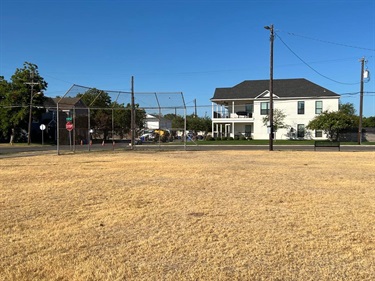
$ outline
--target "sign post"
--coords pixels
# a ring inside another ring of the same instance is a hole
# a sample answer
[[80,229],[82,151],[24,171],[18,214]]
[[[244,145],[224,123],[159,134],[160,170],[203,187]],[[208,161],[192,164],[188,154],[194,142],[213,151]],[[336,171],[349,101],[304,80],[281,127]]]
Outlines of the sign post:
[[66,129],[70,132],[73,130],[74,126],[72,122],[68,121],[66,124]]
[[[66,128],[69,132],[69,140],[70,150],[71,150],[72,145],[71,134],[72,129],[73,131],[74,126],[72,122],[68,121],[67,121],[66,126]],[[66,119],[68,120],[68,118]]]
[[44,144],[44,131],[46,128],[47,127],[43,124],[40,125],[40,129],[42,132],[42,147]]

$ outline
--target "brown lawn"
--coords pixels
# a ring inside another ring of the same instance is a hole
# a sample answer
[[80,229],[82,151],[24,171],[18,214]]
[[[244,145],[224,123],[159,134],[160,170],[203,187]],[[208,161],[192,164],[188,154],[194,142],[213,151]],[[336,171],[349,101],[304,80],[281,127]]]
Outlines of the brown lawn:
[[80,154],[60,156],[53,155],[0,159],[0,280],[331,280],[375,280],[375,152],[368,152],[216,151],[212,152],[133,152]]

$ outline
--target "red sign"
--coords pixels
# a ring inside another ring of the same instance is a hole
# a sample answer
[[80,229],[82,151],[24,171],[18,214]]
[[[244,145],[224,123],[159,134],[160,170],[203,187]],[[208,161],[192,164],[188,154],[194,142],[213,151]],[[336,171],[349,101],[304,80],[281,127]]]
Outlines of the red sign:
[[73,123],[69,122],[66,123],[66,128],[68,131],[72,131],[74,127]]

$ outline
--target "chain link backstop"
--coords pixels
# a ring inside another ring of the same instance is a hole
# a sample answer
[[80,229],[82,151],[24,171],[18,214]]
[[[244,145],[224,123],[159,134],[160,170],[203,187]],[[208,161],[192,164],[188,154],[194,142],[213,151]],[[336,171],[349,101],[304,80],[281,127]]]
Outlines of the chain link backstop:
[[[161,145],[161,143],[173,144],[186,148],[186,107],[183,92],[132,92],[104,90],[76,85],[73,85],[64,96],[54,99],[56,106],[50,106],[50,113],[56,121],[56,138],[58,154],[65,152],[100,150],[131,149],[147,145]],[[177,128],[173,128],[171,122],[166,117],[171,114],[183,117],[183,123]],[[132,119],[132,112],[135,113]]]

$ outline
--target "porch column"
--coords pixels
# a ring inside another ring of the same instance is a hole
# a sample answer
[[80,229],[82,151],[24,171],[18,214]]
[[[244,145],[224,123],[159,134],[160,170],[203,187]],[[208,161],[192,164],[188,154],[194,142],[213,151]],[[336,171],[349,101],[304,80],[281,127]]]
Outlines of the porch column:
[[215,117],[214,114],[215,110],[214,109],[215,104],[213,101],[211,104],[211,108],[212,124],[212,137],[214,137],[215,133],[215,129],[214,131],[215,125],[214,121]]
[[228,137],[228,132],[230,135],[230,129],[227,128],[232,125],[229,124],[225,124],[225,135],[224,133],[225,137]]

